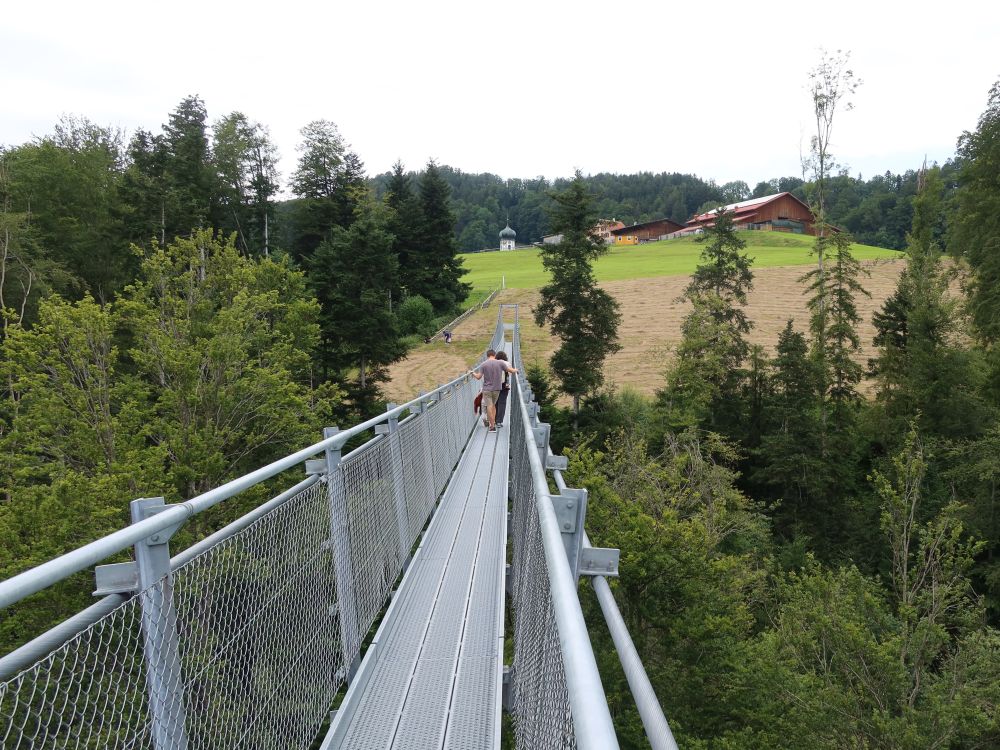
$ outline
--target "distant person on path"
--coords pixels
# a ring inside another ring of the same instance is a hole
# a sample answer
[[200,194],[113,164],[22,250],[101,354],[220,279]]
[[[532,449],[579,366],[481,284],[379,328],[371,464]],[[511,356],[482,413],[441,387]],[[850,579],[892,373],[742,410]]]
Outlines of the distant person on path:
[[[505,372],[503,376],[503,380],[499,397],[496,409],[496,424],[498,427],[502,426],[506,411],[510,390],[509,382],[510,378],[509,372]],[[506,352],[501,351],[496,354],[496,360],[507,363],[508,359]]]
[[443,333],[444,340],[446,344],[450,344],[452,339],[452,331],[445,329]]
[[506,362],[496,359],[496,351],[490,348],[487,352],[487,358],[480,367],[479,373],[471,370],[468,373],[477,379],[483,380],[482,395],[482,402],[486,409],[488,417],[487,422],[488,429],[492,432],[496,432],[496,407],[502,386],[504,373],[517,373],[518,369],[510,367]]

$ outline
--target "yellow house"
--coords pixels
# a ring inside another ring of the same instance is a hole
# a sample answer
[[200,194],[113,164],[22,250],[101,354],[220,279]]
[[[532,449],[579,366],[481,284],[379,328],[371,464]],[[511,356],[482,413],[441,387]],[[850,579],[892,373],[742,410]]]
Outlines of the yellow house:
[[614,244],[618,246],[637,245],[639,242],[638,236],[631,234],[614,234]]

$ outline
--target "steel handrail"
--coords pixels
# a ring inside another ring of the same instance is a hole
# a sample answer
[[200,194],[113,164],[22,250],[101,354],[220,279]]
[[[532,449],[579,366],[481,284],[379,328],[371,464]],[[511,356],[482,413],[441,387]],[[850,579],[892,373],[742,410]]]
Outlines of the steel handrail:
[[576,583],[569,565],[540,456],[532,448],[535,440],[523,394],[527,382],[522,368],[517,377],[518,402],[526,441],[543,547],[546,559],[553,611],[556,621],[577,746],[585,750],[612,750],[619,747],[607,701],[578,596]]
[[[455,386],[469,377],[466,372],[458,377],[430,392],[254,471],[186,501],[174,505],[152,517],[133,524],[12,577],[0,583],[0,609],[7,607],[76,573],[86,569],[152,535],[185,522],[190,518],[328,449],[337,450],[353,437],[369,430],[391,418],[398,418],[402,413]],[[471,369],[479,369],[480,363]]]
[[[0,681],[7,679],[45,656],[100,620],[129,599],[132,594],[110,594],[0,658]],[[170,561],[171,571],[178,569],[209,549],[241,531],[290,499],[319,481],[319,475],[312,475],[209,536],[174,556]]]

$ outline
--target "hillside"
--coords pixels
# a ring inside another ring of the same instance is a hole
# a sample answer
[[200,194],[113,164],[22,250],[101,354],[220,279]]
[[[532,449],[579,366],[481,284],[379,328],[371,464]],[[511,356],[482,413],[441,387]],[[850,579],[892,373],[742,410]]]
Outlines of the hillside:
[[[651,274],[656,267],[669,268],[695,263],[700,246],[685,240],[618,249],[599,263],[598,272],[602,287],[618,300],[623,317],[618,336],[623,349],[606,362],[605,373],[609,383],[632,387],[649,396],[664,385],[664,373],[670,360],[672,347],[681,339],[681,324],[690,304],[680,300],[690,272]],[[754,290],[749,297],[748,314],[754,325],[748,340],[772,353],[780,331],[791,317],[797,330],[807,329],[806,285],[799,280],[813,259],[807,251],[812,242],[799,237],[778,237],[792,241],[784,245],[755,246],[750,253],[756,257]],[[474,315],[457,328],[452,345],[437,342],[417,348],[402,362],[390,367],[392,380],[384,389],[396,401],[409,400],[418,389],[426,390],[439,384],[447,373],[471,364],[481,353],[482,340],[492,332],[496,314],[495,306]],[[496,301],[521,305],[522,345],[526,362],[545,364],[558,342],[531,321],[531,309],[538,301],[542,270],[535,250],[474,256],[474,260],[506,261],[507,287]],[[856,300],[862,320],[859,330],[862,344],[861,364],[874,355],[872,315],[892,292],[904,264],[900,253],[862,246],[856,247],[867,275],[861,282],[871,295]],[[764,257],[784,265],[761,266]],[[625,277],[631,259],[635,274]],[[683,251],[666,257],[663,249]],[[754,239],[765,233],[750,233]]]
[[[599,282],[686,275],[694,271],[703,247],[695,236],[633,246],[616,247],[595,263],[595,274]],[[507,288],[528,289],[541,287],[546,280],[538,249],[533,248],[508,252],[473,253],[460,256],[469,272],[463,279],[472,284],[474,292],[496,288],[504,278]],[[747,242],[748,254],[754,259],[754,269],[806,265],[816,262],[811,250],[815,240],[811,237],[783,233],[750,231],[737,233]],[[853,244],[854,256],[862,261],[900,258],[902,254],[896,251],[865,245]]]

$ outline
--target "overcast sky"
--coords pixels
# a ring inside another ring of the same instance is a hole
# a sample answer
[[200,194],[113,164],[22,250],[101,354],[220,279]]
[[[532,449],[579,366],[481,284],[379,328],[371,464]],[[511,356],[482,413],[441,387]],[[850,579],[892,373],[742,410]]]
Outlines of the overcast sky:
[[1000,70],[1000,2],[853,2],[643,2],[463,1],[312,3],[288,0],[266,2],[34,2],[7,2],[0,21],[0,144],[16,144],[50,132],[62,113],[81,114],[100,124],[157,131],[184,95],[200,94],[212,120],[236,109],[267,126],[281,154],[283,179],[294,169],[299,128],[313,119],[332,119],[372,174],[388,170],[396,159],[417,170],[430,158],[468,172],[489,171],[504,177],[569,176],[576,167],[586,172],[686,171],[720,183],[799,174],[799,145],[807,149],[812,120],[806,74],[819,60],[819,48],[852,50],[852,67],[863,80],[852,110],[836,117],[832,150],[854,175],[903,170],[952,156],[961,131],[974,128]]

